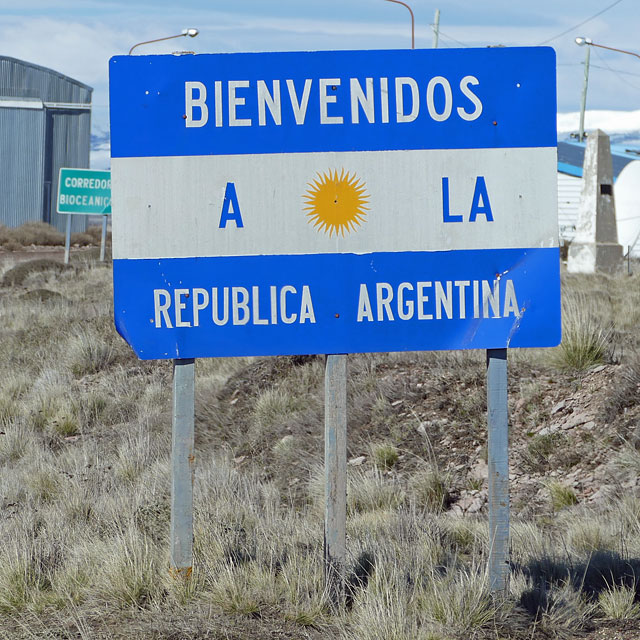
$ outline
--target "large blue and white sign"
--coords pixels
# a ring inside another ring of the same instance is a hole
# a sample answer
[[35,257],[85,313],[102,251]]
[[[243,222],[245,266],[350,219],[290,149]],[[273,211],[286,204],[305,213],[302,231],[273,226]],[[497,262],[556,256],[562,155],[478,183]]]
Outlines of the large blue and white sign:
[[497,48],[453,50],[352,51],[166,56],[117,56],[110,61],[115,319],[119,331],[141,358],[185,358],[214,356],[553,346],[560,341],[560,294],[557,220],[555,55],[551,48]]

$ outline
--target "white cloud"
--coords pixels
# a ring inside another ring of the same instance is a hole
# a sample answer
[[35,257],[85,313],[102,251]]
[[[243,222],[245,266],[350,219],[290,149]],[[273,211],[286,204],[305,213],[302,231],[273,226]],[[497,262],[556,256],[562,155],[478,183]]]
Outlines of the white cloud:
[[[587,110],[585,113],[585,130],[591,130],[600,129],[609,135],[635,132],[640,130],[640,110],[630,111],[602,110]],[[558,133],[567,133],[579,131],[579,120],[580,112],[558,113]]]

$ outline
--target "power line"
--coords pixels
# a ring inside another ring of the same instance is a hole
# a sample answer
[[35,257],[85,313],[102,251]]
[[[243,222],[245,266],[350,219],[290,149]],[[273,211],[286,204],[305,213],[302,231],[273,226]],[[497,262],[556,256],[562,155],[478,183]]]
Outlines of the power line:
[[538,47],[539,46],[546,44],[555,40],[567,34],[597,17],[601,15],[610,9],[619,4],[623,0],[616,0],[614,2],[595,14],[581,22],[577,24],[557,35],[543,42],[539,43]]
[[626,75],[640,78],[640,74],[621,70],[613,68],[607,65],[602,66],[591,64],[590,67],[602,70],[608,70],[618,75]]
[[[602,70],[606,70],[623,75],[626,75],[640,78],[640,74],[636,73],[613,68],[608,65],[602,66],[595,64],[591,63],[589,68],[593,68]],[[574,63],[557,63],[556,66],[584,66],[584,62],[576,62]]]
[[[618,78],[620,80],[627,86],[632,87],[636,89],[640,89],[640,86],[634,84],[629,82],[629,81],[622,77],[621,73],[629,73],[627,72],[620,72],[610,67],[606,62],[602,56],[596,48],[595,51],[596,54],[604,66],[606,70],[607,70],[615,74]],[[639,75],[637,74],[628,74],[631,75]]]
[[444,36],[447,40],[450,40],[462,46],[467,48],[473,46],[460,41],[445,33],[441,30],[439,32],[440,36]]

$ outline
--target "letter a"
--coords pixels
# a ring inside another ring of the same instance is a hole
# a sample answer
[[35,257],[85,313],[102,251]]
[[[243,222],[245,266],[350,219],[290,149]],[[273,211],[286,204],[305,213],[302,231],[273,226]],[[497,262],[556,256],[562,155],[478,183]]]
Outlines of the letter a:
[[219,226],[219,228],[226,228],[227,222],[233,220],[238,228],[243,228],[243,222],[234,183],[228,182],[226,186]]
[[484,176],[477,176],[469,219],[469,222],[475,222],[477,215],[481,214],[485,216],[488,222],[493,222],[493,217]]

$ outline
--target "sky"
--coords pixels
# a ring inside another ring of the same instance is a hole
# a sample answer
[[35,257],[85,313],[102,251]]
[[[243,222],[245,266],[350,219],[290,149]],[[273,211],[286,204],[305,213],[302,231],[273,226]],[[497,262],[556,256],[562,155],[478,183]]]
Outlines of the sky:
[[[139,47],[136,52],[149,54],[188,50],[201,53],[252,51],[409,48],[410,44],[410,15],[405,7],[385,0],[236,0],[123,0],[0,0],[0,53],[54,69],[93,87],[93,132],[108,132],[108,61],[111,56],[125,54],[138,42],[180,33],[184,27],[196,27],[201,33],[195,38],[181,38]],[[590,37],[594,43],[639,52],[640,1],[632,0],[539,0],[534,2],[508,0],[407,0],[415,14],[417,48],[432,47],[435,9],[440,8],[440,47],[484,47],[490,45],[518,46],[547,44],[557,51],[558,111],[563,113],[579,111],[584,75],[585,48],[575,45],[575,36]],[[587,108],[593,110],[616,110],[631,111],[640,109],[640,58],[592,47]]]

